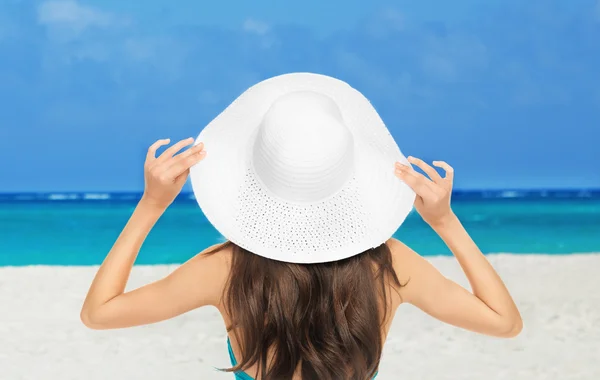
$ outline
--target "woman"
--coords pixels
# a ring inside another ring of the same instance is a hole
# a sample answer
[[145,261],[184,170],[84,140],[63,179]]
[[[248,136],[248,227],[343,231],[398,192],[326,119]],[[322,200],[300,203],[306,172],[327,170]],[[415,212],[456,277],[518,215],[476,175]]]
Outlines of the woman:
[[[191,138],[174,144],[156,158],[156,150],[170,141],[160,139],[149,148],[145,166],[145,189],[143,197],[95,276],[81,311],[82,322],[92,329],[113,329],[159,322],[209,304],[219,309],[227,328],[230,359],[237,379],[281,380],[285,379],[364,380],[376,377],[383,345],[399,304],[409,303],[441,321],[482,334],[506,338],[515,336],[523,329],[520,314],[504,284],[449,207],[454,170],[442,161],[432,163],[446,172],[444,178],[431,166],[417,158],[405,158],[367,98],[344,82],[317,74],[295,73],[269,79],[250,88],[202,131],[195,146],[180,152],[195,141]],[[125,293],[126,282],[141,245],[157,220],[178,194],[190,174],[195,196],[206,217],[228,241],[208,248],[159,281]],[[445,277],[426,260],[392,236],[414,206],[418,212],[453,252],[473,288],[472,293]],[[419,167],[427,176],[416,172],[410,164]],[[205,143],[211,152],[206,159]]]

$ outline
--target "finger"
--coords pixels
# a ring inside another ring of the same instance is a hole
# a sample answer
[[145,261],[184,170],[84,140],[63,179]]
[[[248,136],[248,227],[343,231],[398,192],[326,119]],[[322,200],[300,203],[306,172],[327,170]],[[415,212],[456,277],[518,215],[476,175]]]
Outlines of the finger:
[[194,140],[193,138],[189,138],[180,141],[173,145],[167,149],[156,159],[156,163],[157,165],[163,163],[169,159],[173,157],[173,155],[179,151],[186,146],[191,144],[195,141]]
[[183,173],[176,177],[174,182],[178,183],[178,182],[187,180],[188,175],[189,177],[190,169],[188,169],[183,172]]
[[185,159],[190,156],[201,152],[204,148],[204,144],[205,143],[201,142],[200,143],[194,146],[175,156],[173,160],[170,161],[169,166],[169,167],[180,162],[180,161]]
[[205,151],[204,150],[204,144],[202,142],[198,144],[177,155],[171,160],[167,161],[161,164],[165,167],[160,170],[168,171],[172,168],[176,166],[175,170],[179,170],[179,165],[186,165],[184,161],[190,157]]
[[421,159],[410,156],[409,155],[408,160],[409,162],[417,166],[427,174],[432,181],[436,183],[440,183],[442,180],[442,178],[436,170],[428,164],[422,160]]
[[169,143],[171,139],[162,139],[157,141],[150,146],[148,150],[146,159],[148,162],[152,161],[156,159],[155,155],[158,148]]
[[437,187],[437,185],[431,181],[431,180],[420,173],[416,171],[409,165],[405,165],[401,163],[397,162],[395,166],[397,171],[398,170],[405,171],[407,174],[416,177],[419,181],[423,183],[427,186],[433,191],[435,191]]
[[410,170],[400,169],[396,169],[395,174],[399,178],[407,184],[415,193],[421,197],[426,199],[430,199],[436,195],[431,188],[426,184],[429,180],[419,173]]
[[414,206],[420,208],[424,206],[423,199],[417,194],[416,198],[415,196]]
[[174,164],[167,169],[167,177],[172,178],[177,178],[196,164],[206,157],[206,151],[202,149],[202,151],[194,153],[183,159]]
[[443,161],[433,161],[433,165],[440,168],[444,169],[445,173],[446,173],[444,179],[449,181],[452,182],[454,177],[454,170],[450,165]]

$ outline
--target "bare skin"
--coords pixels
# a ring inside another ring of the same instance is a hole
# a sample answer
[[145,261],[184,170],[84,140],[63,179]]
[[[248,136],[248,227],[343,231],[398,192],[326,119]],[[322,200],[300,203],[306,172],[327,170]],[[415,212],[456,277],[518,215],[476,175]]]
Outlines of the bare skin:
[[[229,324],[230,318],[225,311],[221,297],[229,272],[230,252],[208,256],[203,255],[210,247],[190,259],[164,278],[131,291],[124,292],[134,262],[143,242],[156,222],[177,196],[188,177],[190,167],[199,163],[207,154],[202,143],[182,152],[177,152],[193,143],[193,139],[186,139],[173,145],[157,158],[156,151],[160,146],[167,144],[169,140],[159,140],[149,148],[144,169],[146,184],[144,194],[123,230],[97,272],[86,297],[80,315],[82,322],[91,329],[115,329],[150,324],[166,320],[203,306],[215,306],[220,312],[225,322]],[[396,311],[401,303],[412,304],[440,321],[471,331],[491,336],[507,338],[517,336],[522,328],[521,316],[505,285],[452,211],[450,205],[453,176],[453,170],[447,163],[437,161],[432,164],[446,170],[443,178],[430,166],[421,160],[410,157],[409,161],[423,170],[427,176],[418,173],[411,167],[396,163],[394,174],[416,192],[415,209],[448,246],[461,266],[472,288],[472,292],[444,276],[430,263],[394,237],[386,241],[392,252],[394,268],[402,284],[410,278],[409,284],[399,290],[401,297],[393,297],[391,303],[391,317],[383,327],[382,335],[385,340]],[[238,346],[232,335],[232,346],[235,353],[239,354]],[[252,368],[245,372],[256,375]]]

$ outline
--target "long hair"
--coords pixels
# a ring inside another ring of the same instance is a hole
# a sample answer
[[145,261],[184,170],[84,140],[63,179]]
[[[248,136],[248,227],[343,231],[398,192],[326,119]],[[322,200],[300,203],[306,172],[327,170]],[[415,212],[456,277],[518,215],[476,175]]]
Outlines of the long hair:
[[[242,371],[257,363],[258,372],[263,380],[290,380],[299,364],[303,379],[328,380],[370,380],[377,372],[383,347],[382,328],[388,317],[389,308],[388,297],[389,289],[397,290],[402,286],[393,268],[390,249],[385,243],[354,256],[338,261],[314,264],[295,264],[263,258],[228,241],[206,254],[213,254],[231,245],[233,249],[230,274],[223,294],[224,306],[232,321],[232,325],[226,327],[229,333],[233,328],[235,336],[240,345],[241,355],[236,366],[219,370],[229,372]],[[273,351],[268,369],[267,354],[271,346]]]

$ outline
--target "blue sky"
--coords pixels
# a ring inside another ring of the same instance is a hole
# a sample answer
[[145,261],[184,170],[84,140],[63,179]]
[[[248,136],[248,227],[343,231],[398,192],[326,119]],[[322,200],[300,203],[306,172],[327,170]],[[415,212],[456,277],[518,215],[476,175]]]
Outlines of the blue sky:
[[161,137],[176,139],[194,136],[244,89],[265,78],[291,71],[313,71],[342,78],[363,92],[376,107],[404,152],[430,160],[444,159],[456,168],[456,188],[464,189],[515,188],[600,188],[600,73],[600,0],[418,1],[343,0],[265,1],[174,2],[150,0],[145,2],[62,0],[36,1],[3,0],[0,9],[0,192],[37,191],[142,191],[142,165],[146,146]]

